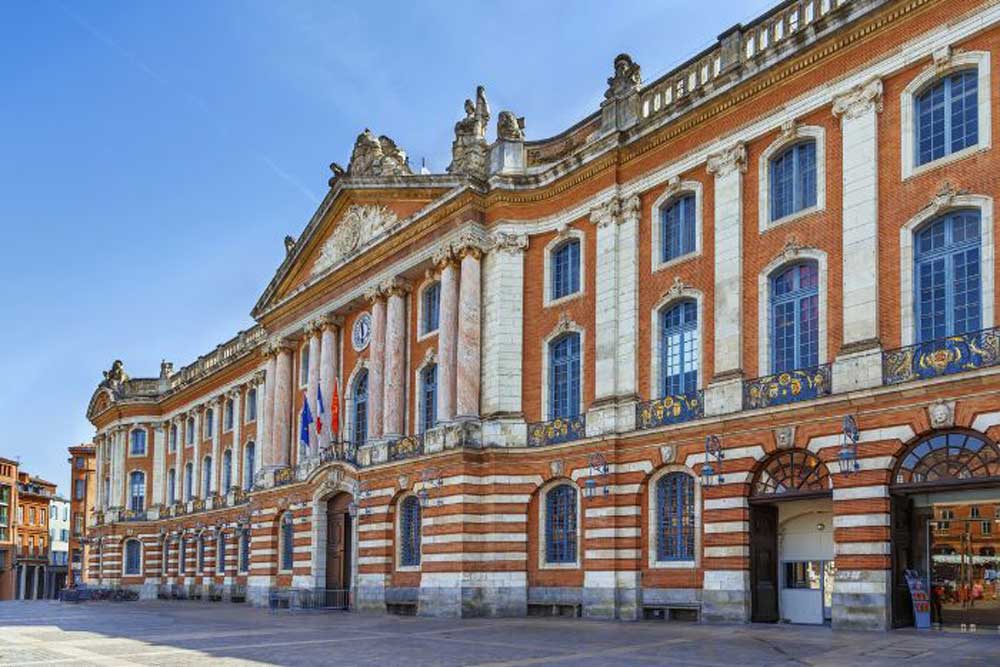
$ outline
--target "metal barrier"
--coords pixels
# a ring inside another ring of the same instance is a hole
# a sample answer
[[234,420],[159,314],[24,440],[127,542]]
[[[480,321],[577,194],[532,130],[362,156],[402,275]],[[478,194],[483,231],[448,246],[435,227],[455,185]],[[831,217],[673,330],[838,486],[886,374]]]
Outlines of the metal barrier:
[[272,590],[269,595],[268,606],[270,612],[275,613],[280,610],[299,611],[348,611],[350,607],[350,591],[346,589],[284,589]]

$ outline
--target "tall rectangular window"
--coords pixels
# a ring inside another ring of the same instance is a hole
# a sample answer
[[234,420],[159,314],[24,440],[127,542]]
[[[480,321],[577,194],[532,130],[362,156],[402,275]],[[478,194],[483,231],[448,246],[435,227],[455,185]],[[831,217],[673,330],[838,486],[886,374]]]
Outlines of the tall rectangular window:
[[549,405],[550,419],[561,418],[572,418],[578,416],[580,411],[580,336],[576,333],[569,333],[549,343]]
[[797,212],[817,206],[817,180],[816,145],[814,140],[793,145],[772,159],[770,165],[771,200],[770,204],[771,220],[775,221]]
[[660,389],[662,397],[689,393],[697,389],[698,372],[697,307],[695,301],[684,301],[661,312],[660,372],[661,376]]
[[972,69],[955,73],[941,78],[921,93],[916,100],[916,162],[919,166],[978,144],[978,70]]
[[772,373],[778,373],[816,366],[818,362],[819,341],[818,326],[818,270],[815,263],[803,263],[787,268],[771,279],[771,305]]
[[437,369],[436,364],[430,364],[421,371],[421,420],[420,424],[422,432],[434,427],[436,423]]
[[435,331],[439,328],[440,302],[441,285],[440,282],[436,282],[424,288],[422,295],[421,309],[422,311],[422,322],[421,333],[426,334]]
[[689,194],[675,200],[662,210],[661,216],[661,261],[669,261],[695,251],[696,239],[696,213],[695,209],[696,199],[695,195]]
[[575,238],[566,242],[553,251],[551,259],[552,267],[551,299],[555,300],[579,292],[580,288],[580,241]]

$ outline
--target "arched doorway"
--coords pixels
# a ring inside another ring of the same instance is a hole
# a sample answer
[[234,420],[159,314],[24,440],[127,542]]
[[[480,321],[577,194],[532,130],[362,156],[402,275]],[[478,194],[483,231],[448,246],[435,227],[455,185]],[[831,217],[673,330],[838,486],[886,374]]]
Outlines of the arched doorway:
[[936,430],[920,436],[907,447],[899,458],[891,476],[893,593],[892,598],[892,625],[899,627],[913,624],[914,618],[906,571],[916,572],[923,580],[931,596],[931,621],[946,626],[997,627],[1000,623],[1000,560],[995,555],[1000,546],[1000,448],[981,433],[966,429]]
[[353,520],[350,512],[352,499],[349,493],[342,492],[335,495],[326,502],[326,537],[325,606],[345,609],[349,607],[352,576]]
[[832,484],[827,466],[809,450],[792,448],[777,451],[761,462],[753,475],[750,492],[750,558],[751,620],[755,622],[786,622],[822,624],[831,618],[833,585]]

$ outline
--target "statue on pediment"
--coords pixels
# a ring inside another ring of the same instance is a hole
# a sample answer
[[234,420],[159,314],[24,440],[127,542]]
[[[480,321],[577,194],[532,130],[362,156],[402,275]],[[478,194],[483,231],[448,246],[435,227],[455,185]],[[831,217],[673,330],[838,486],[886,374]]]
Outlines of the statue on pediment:
[[497,131],[498,139],[505,141],[524,141],[524,117],[517,118],[512,111],[501,111],[498,117]]
[[638,90],[641,84],[641,67],[633,61],[630,55],[623,53],[614,58],[614,75],[607,79],[608,88],[604,95],[606,99],[624,98]]
[[406,154],[392,139],[384,135],[377,137],[367,127],[357,138],[352,153],[350,162],[346,170],[336,162],[331,164],[330,168],[334,175],[330,180],[331,186],[336,179],[344,176],[359,177],[403,176],[412,174]]
[[466,99],[464,106],[466,116],[455,124],[455,138],[452,148],[453,159],[448,172],[485,179],[487,170],[487,156],[488,148],[485,137],[491,114],[484,87],[478,86],[476,92],[476,102]]

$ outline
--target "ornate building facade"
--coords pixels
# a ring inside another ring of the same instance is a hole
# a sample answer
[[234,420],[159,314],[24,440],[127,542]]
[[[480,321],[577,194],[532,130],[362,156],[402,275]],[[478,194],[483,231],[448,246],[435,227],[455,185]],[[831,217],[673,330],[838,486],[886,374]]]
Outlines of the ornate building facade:
[[1000,337],[996,328],[993,113],[999,85],[1000,5],[980,0],[788,0],[750,24],[734,26],[711,47],[653,82],[628,55],[615,57],[601,108],[556,137],[527,141],[524,120],[502,110],[495,140],[487,140],[491,110],[481,86],[456,126],[448,173],[414,174],[396,142],[364,131],[346,169],[334,163],[329,192],[298,238],[286,237],[286,257],[252,311],[257,324],[180,370],[165,362],[158,377],[130,378],[116,361],[92,396],[87,415],[96,428],[96,507],[87,537],[90,581],[136,588],[148,597],[197,597],[439,615],[577,614],[590,617],[827,622],[842,628],[884,628],[913,622],[905,570],[916,570],[934,587],[957,591],[970,584],[935,566],[931,525],[946,504],[987,504],[1000,495]]

